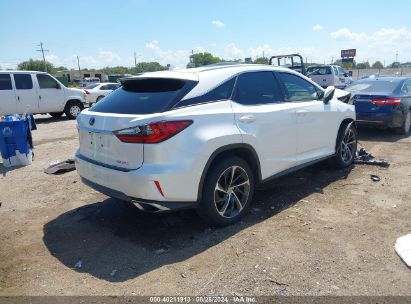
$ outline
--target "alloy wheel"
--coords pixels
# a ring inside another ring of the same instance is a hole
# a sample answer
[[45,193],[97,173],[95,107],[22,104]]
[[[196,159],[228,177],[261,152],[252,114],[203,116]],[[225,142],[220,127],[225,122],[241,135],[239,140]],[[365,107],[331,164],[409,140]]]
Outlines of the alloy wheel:
[[350,128],[347,128],[347,129],[342,140],[340,150],[341,148],[341,157],[343,162],[347,164],[351,162],[355,155],[357,141],[355,132]]
[[80,113],[81,112],[81,108],[77,105],[73,105],[72,107],[71,105],[69,112],[70,110],[70,114],[74,117],[77,117]]
[[248,200],[250,192],[250,180],[246,171],[241,166],[231,166],[224,171],[220,176],[217,181],[214,192],[214,202],[217,210],[220,215],[227,218],[232,218],[239,214],[244,208]]

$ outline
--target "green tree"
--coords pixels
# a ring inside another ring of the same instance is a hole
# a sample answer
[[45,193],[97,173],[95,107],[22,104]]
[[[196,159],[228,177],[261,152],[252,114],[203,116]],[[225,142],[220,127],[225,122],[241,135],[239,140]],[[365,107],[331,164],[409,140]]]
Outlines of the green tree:
[[206,52],[202,53],[200,53],[192,54],[190,57],[190,62],[187,66],[188,68],[191,67],[198,67],[206,65],[218,63],[223,61],[221,58],[214,56],[210,53]]
[[394,62],[391,64],[391,68],[399,68],[400,66],[400,62]]
[[367,62],[359,63],[356,64],[356,68],[359,69],[369,69],[370,67],[370,65],[368,61]]
[[[22,70],[39,71],[46,71],[44,63],[42,60],[37,60],[29,59],[28,61],[24,61],[18,64],[18,70]],[[52,63],[46,61],[47,71],[48,73],[53,74],[57,71],[57,70]]]
[[383,69],[384,67],[383,65],[380,61],[376,61],[372,66],[373,69]]
[[142,73],[146,72],[150,72],[166,70],[169,68],[166,66],[162,66],[160,63],[156,62],[141,62],[136,65],[138,66],[129,69],[129,73],[134,74]]
[[269,62],[268,58],[264,57],[259,57],[257,58],[251,63],[256,64],[268,64]]

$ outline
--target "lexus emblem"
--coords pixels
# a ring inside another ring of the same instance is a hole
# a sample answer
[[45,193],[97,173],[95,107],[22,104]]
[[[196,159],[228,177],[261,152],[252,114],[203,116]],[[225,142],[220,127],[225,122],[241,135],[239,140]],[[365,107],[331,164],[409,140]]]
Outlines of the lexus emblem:
[[95,118],[93,117],[91,117],[89,121],[89,123],[92,127],[93,126],[95,122]]

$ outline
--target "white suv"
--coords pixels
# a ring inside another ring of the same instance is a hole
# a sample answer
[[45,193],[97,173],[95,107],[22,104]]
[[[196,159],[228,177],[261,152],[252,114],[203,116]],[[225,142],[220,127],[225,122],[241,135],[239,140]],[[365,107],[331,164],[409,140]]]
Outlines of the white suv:
[[325,88],[329,86],[333,86],[340,89],[345,89],[347,85],[348,85],[352,82],[352,78],[350,76],[342,67],[335,65],[321,65],[319,66],[311,66],[307,68],[306,75],[312,80],[318,84],[322,87]]
[[26,113],[35,114],[44,114],[48,113],[54,117],[60,117],[65,113],[68,118],[75,119],[84,108],[86,94],[83,90],[67,88],[55,78],[48,74],[43,72],[29,71],[0,71],[0,115],[7,115],[17,113],[22,114]]
[[76,168],[84,183],[109,196],[131,202],[143,210],[156,212],[180,208],[196,208],[203,218],[214,224],[225,225],[238,221],[250,206],[256,184],[331,157],[339,167],[351,166],[357,147],[357,135],[354,123],[355,111],[353,106],[344,103],[333,97],[335,88],[324,90],[304,76],[288,69],[277,68],[266,65],[232,65],[227,66],[214,66],[176,71],[153,72],[122,80],[122,87],[113,92],[91,108],[82,112],[77,119],[80,137],[80,147],[76,154]]

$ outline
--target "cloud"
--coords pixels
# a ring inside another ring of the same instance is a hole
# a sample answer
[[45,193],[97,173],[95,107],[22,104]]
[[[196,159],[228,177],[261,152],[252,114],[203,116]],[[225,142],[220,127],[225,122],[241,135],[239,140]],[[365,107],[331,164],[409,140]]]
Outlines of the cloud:
[[236,44],[232,42],[228,44],[227,45],[225,48],[225,52],[227,59],[238,59],[243,57],[244,56],[244,52],[239,48],[235,45]]
[[368,36],[364,33],[359,33],[353,32],[346,28],[342,28],[330,34],[333,39],[337,41],[350,41],[355,42],[363,40]]
[[225,25],[223,22],[218,20],[215,20],[211,22],[216,28],[223,28]]
[[104,50],[101,48],[99,48],[98,51],[98,57],[106,63],[111,63],[118,62],[122,59],[120,57],[117,53],[110,51]]
[[318,24],[316,26],[315,24],[312,28],[312,30],[316,32],[321,31],[323,30],[323,26]]
[[[185,67],[189,61],[189,57],[191,53],[191,50],[182,50],[184,49],[172,50],[164,49],[160,46],[160,42],[157,40],[153,40],[146,43],[146,48],[150,51],[152,56],[150,60],[157,61],[164,65],[169,64],[174,67],[181,68]],[[205,50],[200,46],[193,49],[198,52],[202,52]]]

